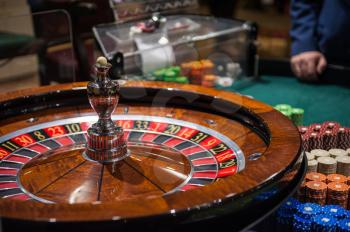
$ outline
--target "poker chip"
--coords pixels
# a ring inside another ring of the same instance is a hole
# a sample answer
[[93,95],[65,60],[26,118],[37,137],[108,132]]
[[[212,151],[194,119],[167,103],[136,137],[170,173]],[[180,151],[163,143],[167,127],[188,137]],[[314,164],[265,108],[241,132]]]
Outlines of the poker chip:
[[322,148],[322,142],[323,142],[321,138],[320,137],[318,132],[311,132],[309,136],[308,137],[308,149],[314,150],[320,148]]
[[329,215],[324,214],[320,214],[320,215],[315,216],[312,221],[312,231],[319,232],[327,231],[328,232],[335,232],[337,228],[336,229],[337,222],[336,218],[333,217]]
[[322,212],[322,208],[320,205],[313,203],[303,203],[305,204],[301,204],[296,207],[296,215],[301,218],[304,219],[311,219],[315,216],[321,213]]
[[307,173],[305,177],[306,181],[316,181],[325,182],[326,180],[326,176],[320,173],[312,172],[308,173]]
[[283,225],[290,225],[293,218],[293,213],[290,213],[285,211],[281,209],[278,209],[276,212],[276,220],[278,224]]
[[330,155],[328,151],[321,149],[312,149],[310,153],[315,156],[315,159],[317,159],[321,157],[329,157]]
[[346,176],[350,176],[350,157],[348,156],[341,156],[336,158],[337,164],[337,173]]
[[300,135],[301,133],[302,143],[302,149],[305,151],[309,151],[308,144],[308,127],[303,126],[299,126],[298,128]]
[[294,124],[298,126],[303,125],[304,111],[304,109],[298,108],[292,108],[291,113],[291,118],[294,123]]
[[341,156],[346,156],[347,154],[346,150],[340,149],[331,149],[328,151],[331,157],[335,158]]
[[173,66],[169,69],[171,70],[176,74],[174,75],[179,76],[181,71],[181,70],[180,66]]
[[277,218],[276,218],[278,223],[280,224],[287,225],[291,224],[291,220],[293,216],[296,211],[297,206],[300,205],[300,202],[293,198],[289,198],[286,202],[282,204],[280,208],[277,210],[276,214]]
[[349,147],[346,151],[348,156],[350,156],[350,149]]
[[284,202],[280,207],[280,209],[282,209],[291,213],[294,213],[296,211],[296,207],[300,204],[300,202],[294,198],[291,197],[287,199],[288,200]]
[[337,147],[342,149],[346,149],[350,148],[350,128],[348,128],[340,127],[337,133]]
[[300,134],[305,134],[307,132],[309,128],[306,126],[299,126],[298,129]]
[[321,157],[317,159],[318,163],[318,172],[326,175],[336,173],[337,165],[337,163],[335,159],[330,157]]
[[347,177],[343,175],[339,174],[329,174],[331,175],[327,175],[327,177],[326,182],[328,183],[332,182],[343,183],[347,184]]
[[279,111],[290,111],[291,113],[292,109],[292,106],[287,104],[278,104],[274,107]]
[[327,185],[328,186],[327,199],[327,204],[330,204],[339,205],[344,208],[348,207],[347,206],[348,196],[348,192],[349,188],[347,184],[334,182],[332,182]]
[[202,86],[209,87],[213,87],[215,86],[216,76],[214,75],[204,75],[203,79],[202,80]]
[[175,82],[183,84],[188,84],[189,82],[188,78],[184,76],[180,76],[175,78]]
[[294,232],[298,232],[311,231],[312,225],[312,220],[306,219],[301,217],[297,215],[294,215],[293,219],[293,230]]
[[347,211],[343,208],[338,205],[327,205],[323,207],[322,210],[324,214],[330,215],[338,219],[342,219],[346,217],[347,215]]
[[233,83],[233,79],[230,77],[221,77],[217,79],[217,84],[222,87],[228,87],[232,86]]
[[317,160],[308,160],[307,172],[317,172],[318,167],[318,163]]
[[320,124],[311,124],[309,127],[311,131],[316,132],[320,132],[322,128],[322,125]]
[[350,219],[346,218],[348,219],[343,219],[338,221],[337,226],[337,232],[350,232]]
[[[332,131],[333,130],[327,130],[322,133],[322,139],[323,149],[328,150],[337,146],[337,133]],[[338,153],[333,154],[336,155],[338,155]],[[331,155],[332,157],[332,154]]]
[[314,160],[315,158],[314,154],[312,154],[309,152],[305,152],[308,162],[310,160]]
[[325,127],[327,128],[325,129],[332,129],[336,126],[339,126],[339,123],[335,122],[331,122],[330,120],[330,122],[326,121],[327,122],[323,122],[322,126]]
[[323,182],[317,181],[311,181],[306,183],[306,189],[305,187],[306,194],[305,192],[306,197],[306,201],[319,204],[320,205],[324,205],[326,204],[327,190],[327,184]]
[[281,113],[290,119],[291,119],[292,115],[292,112],[290,111],[282,111],[284,110],[280,111]]

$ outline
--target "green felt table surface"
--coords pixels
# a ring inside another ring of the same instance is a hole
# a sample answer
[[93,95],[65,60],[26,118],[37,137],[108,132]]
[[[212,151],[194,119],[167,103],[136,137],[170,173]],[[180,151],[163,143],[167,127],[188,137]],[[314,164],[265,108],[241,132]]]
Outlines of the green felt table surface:
[[305,110],[304,121],[304,125],[308,125],[312,123],[318,123],[326,121],[337,121],[345,126],[350,126],[350,88],[345,86],[333,85],[312,84],[300,82],[295,77],[271,76],[261,76],[260,80],[256,81],[245,82],[244,84],[238,84],[228,90],[239,92],[240,94],[250,95],[260,101],[264,102],[272,106],[283,103],[292,105],[294,107],[302,108]]

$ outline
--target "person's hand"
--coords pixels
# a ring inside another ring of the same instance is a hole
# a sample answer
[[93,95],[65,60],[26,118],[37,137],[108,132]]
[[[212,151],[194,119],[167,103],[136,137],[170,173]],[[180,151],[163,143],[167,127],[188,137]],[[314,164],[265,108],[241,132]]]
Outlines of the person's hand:
[[318,80],[318,75],[322,74],[325,69],[327,65],[327,62],[325,56],[321,53],[317,51],[311,51],[307,52],[304,52],[294,56],[291,59],[291,66],[294,73],[298,78],[309,81],[314,81]]

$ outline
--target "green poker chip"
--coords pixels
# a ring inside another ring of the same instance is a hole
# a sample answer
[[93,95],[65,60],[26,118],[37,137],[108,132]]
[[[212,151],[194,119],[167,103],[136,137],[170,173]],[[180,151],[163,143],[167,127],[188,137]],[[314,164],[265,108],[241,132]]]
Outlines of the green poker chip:
[[157,70],[153,72],[153,76],[154,75],[156,80],[160,81],[164,79],[163,78],[165,71],[164,69],[159,69],[161,70]]
[[304,109],[300,108],[293,108],[292,110],[292,114],[295,115],[303,115],[304,113]]
[[168,70],[164,72],[164,79],[173,78],[175,78],[176,77],[176,73],[175,72],[171,70]]
[[292,118],[292,114],[290,109],[289,111],[287,110],[283,110],[279,112],[281,112],[281,113],[290,119]]
[[176,77],[176,82],[178,83],[185,84],[189,83],[189,82],[188,78],[184,76],[179,76],[181,77]]
[[166,82],[176,82],[176,78],[170,77],[165,77],[164,80]]
[[274,107],[279,111],[291,111],[292,110],[292,106],[287,104],[279,104]]
[[292,111],[292,121],[293,121],[295,125],[299,126],[303,125],[304,113],[304,109],[300,108],[293,108]]
[[174,66],[169,69],[174,72],[176,76],[179,76],[180,74],[181,68],[178,66]]

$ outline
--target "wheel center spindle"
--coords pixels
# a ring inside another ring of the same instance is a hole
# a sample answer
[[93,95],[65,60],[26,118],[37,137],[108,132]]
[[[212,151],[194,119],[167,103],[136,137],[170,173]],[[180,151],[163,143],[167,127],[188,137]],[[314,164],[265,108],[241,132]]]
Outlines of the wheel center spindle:
[[118,104],[120,96],[120,88],[118,83],[111,80],[108,76],[108,72],[111,66],[105,57],[99,57],[94,67],[95,68],[96,78],[88,83],[87,88],[87,92],[90,104],[99,117],[98,121],[95,123],[88,129],[87,134],[88,141],[84,155],[88,159],[104,163],[107,162],[113,162],[121,160],[128,156],[128,152],[123,130],[120,126],[118,126],[112,121],[111,116]]

